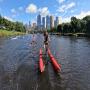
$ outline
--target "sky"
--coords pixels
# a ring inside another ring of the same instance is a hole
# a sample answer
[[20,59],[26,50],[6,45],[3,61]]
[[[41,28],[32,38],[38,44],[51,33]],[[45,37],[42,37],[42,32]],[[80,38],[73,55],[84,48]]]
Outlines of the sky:
[[87,15],[90,15],[90,0],[0,0],[0,12],[1,16],[2,16],[9,20],[14,21],[19,21],[24,23],[28,23],[29,21],[34,22],[36,22],[36,18],[38,14],[41,14],[42,16],[51,15],[56,16],[54,17],[59,16],[62,18],[62,22],[69,22],[71,17],[74,16],[77,18],[81,19]]

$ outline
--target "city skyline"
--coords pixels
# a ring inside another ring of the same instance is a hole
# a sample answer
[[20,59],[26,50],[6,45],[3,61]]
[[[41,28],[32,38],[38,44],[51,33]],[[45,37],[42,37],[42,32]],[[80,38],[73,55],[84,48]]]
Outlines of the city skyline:
[[[59,24],[62,24],[62,20],[61,20],[61,17],[54,17],[53,15],[47,15],[47,16],[43,16],[39,14],[37,15],[37,21],[36,24],[37,24],[37,28],[41,29],[40,28],[43,28],[43,29],[51,29],[58,26]],[[32,23],[32,24],[34,24]],[[34,22],[35,23],[35,22]],[[33,26],[33,25],[32,26]]]
[[10,0],[0,0],[0,14],[7,19],[11,20],[12,21],[20,21],[24,23],[28,23],[29,21],[34,22],[36,21],[36,18],[39,13],[43,16],[49,15],[53,15],[54,17],[59,16],[63,17],[62,18],[62,22],[69,22],[71,17],[74,16],[77,18],[81,19],[82,18],[86,16],[86,15],[90,15],[90,11],[89,0],[85,1],[87,0],[77,0],[79,1],[75,0],[48,0],[50,1],[46,0],[45,1],[39,0],[26,0],[20,1],[12,0],[14,1]]

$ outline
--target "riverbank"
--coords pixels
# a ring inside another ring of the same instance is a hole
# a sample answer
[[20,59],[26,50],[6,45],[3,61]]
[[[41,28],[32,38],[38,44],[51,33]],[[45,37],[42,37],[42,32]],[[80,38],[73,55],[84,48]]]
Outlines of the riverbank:
[[0,29],[0,37],[4,37],[15,36],[19,35],[23,35],[26,34],[22,32],[10,31]]
[[78,36],[85,37],[90,37],[90,34],[82,33],[50,33],[51,35],[55,35],[68,36],[73,36],[80,37]]

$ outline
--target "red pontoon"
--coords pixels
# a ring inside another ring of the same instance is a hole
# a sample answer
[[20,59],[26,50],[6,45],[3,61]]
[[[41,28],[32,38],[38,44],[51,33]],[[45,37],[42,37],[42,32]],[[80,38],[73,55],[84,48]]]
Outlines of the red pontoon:
[[56,71],[61,71],[61,66],[60,63],[59,65],[57,61],[52,54],[49,48],[48,50],[48,54],[52,63],[53,66]]
[[39,66],[40,72],[44,72],[45,67],[42,57],[42,49],[40,49],[39,58]]

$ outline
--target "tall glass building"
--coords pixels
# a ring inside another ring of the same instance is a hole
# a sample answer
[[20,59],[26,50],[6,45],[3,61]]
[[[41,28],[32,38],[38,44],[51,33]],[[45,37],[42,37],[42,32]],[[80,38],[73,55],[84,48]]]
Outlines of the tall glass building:
[[50,29],[50,16],[47,15],[46,18],[46,29]]
[[54,16],[50,16],[50,29],[54,28]]
[[45,17],[42,17],[42,24],[43,28],[46,28],[46,24]]
[[41,26],[41,17],[40,13],[37,17],[37,27],[40,28]]
[[56,27],[59,23],[59,20],[58,19],[60,18],[56,17]]

